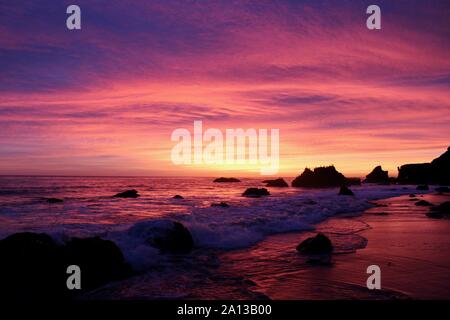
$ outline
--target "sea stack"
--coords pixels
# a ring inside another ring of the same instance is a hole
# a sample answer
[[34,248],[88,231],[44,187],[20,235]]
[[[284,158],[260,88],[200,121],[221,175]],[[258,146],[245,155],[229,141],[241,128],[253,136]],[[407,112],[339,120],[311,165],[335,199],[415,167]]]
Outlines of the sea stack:
[[228,183],[233,182],[231,183],[240,182],[240,180],[236,178],[231,178],[221,177],[216,179],[212,182],[219,183]]
[[288,183],[282,178],[277,178],[279,179],[269,180],[262,181],[267,184],[265,185],[268,187],[289,187]]
[[363,181],[367,183],[371,183],[388,184],[389,182],[388,171],[384,171],[381,166],[376,166],[372,171],[372,172],[367,175],[365,180]]
[[137,190],[131,189],[133,190],[128,190],[117,194],[112,197],[125,198],[136,198],[140,196]]
[[440,156],[429,163],[407,164],[403,165],[397,169],[399,172],[398,177],[398,182],[405,184],[433,184],[450,185],[450,146],[445,153]]
[[245,190],[245,191],[242,195],[242,196],[247,197],[251,197],[258,198],[262,196],[268,196],[270,195],[269,191],[265,188],[249,188]]
[[336,170],[334,166],[329,166],[327,167],[319,167],[314,169],[314,172],[306,167],[301,175],[295,178],[292,183],[292,187],[318,188],[335,187],[340,187],[348,184],[347,178],[342,174]]
[[338,195],[350,196],[354,196],[354,193],[346,186],[342,186],[339,191]]

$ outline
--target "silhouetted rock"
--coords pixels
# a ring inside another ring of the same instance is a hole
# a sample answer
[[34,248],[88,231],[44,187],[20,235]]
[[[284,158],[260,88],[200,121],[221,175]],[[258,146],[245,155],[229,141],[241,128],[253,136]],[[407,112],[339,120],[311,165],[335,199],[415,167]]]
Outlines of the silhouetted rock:
[[399,170],[398,181],[401,183],[414,184],[439,184],[446,185],[450,184],[450,146],[446,152],[439,157],[435,159],[429,163],[411,164],[407,164],[402,166],[397,169]]
[[357,185],[361,185],[361,180],[360,178],[352,177],[348,177],[350,178],[346,178],[346,185],[348,186]]
[[297,177],[293,180],[292,185],[294,187],[319,188],[328,187],[336,187],[348,184],[347,183],[347,180],[344,175],[343,175],[336,170],[334,166],[327,167],[319,167],[314,169],[314,171],[306,168],[301,175]]
[[389,207],[387,206],[389,205],[385,204],[374,202],[369,201],[369,203],[375,207]]
[[269,187],[289,187],[289,186],[283,178],[277,178],[279,179],[269,180],[265,180],[266,186]]
[[159,249],[163,253],[185,254],[192,251],[194,244],[192,236],[188,229],[182,224],[178,222],[166,219],[160,220],[152,220],[140,222],[134,225],[128,232],[131,236],[136,236],[140,238],[144,238],[148,245],[152,246]]
[[431,209],[432,212],[445,215],[450,215],[450,201],[445,201],[447,202],[444,202],[439,205],[432,208]]
[[416,188],[416,190],[425,191],[429,190],[429,186],[427,185],[418,185]]
[[127,198],[136,198],[140,196],[137,190],[131,189],[133,190],[128,190],[114,195],[114,197]]
[[354,196],[354,194],[348,187],[344,186],[343,186],[340,188],[339,195],[351,196]]
[[45,234],[27,233],[16,233],[0,241],[0,298],[8,300],[27,300],[55,298],[59,298],[61,294],[65,289],[65,269],[62,263],[57,244],[53,241],[51,237]]
[[63,200],[62,199],[54,198],[48,198],[47,197],[46,202],[52,204],[59,203],[63,203]]
[[426,216],[430,218],[437,219],[441,219],[443,218],[443,214],[438,213],[436,212],[430,211],[426,213]]
[[372,171],[372,172],[367,175],[365,181],[367,183],[378,183],[385,184],[389,183],[388,171],[383,171],[381,166],[376,166]]
[[439,192],[446,193],[450,192],[450,188],[446,186],[442,186],[435,188],[435,191]]
[[389,215],[389,213],[384,211],[380,212],[374,212],[373,215],[380,216],[385,216]]
[[121,251],[114,242],[108,240],[104,240],[98,237],[91,237],[89,238],[71,238],[62,249],[62,255],[65,266],[76,265],[80,267],[82,275],[81,280],[81,285],[83,290],[89,290],[115,280],[119,280],[132,275],[132,268],[125,262],[124,257]]
[[431,203],[425,200],[421,200],[417,202],[414,204],[417,206],[434,206]]
[[265,188],[249,188],[247,189],[246,189],[242,196],[249,197],[255,197],[268,196],[270,195],[269,191]]
[[394,177],[389,177],[388,180],[390,184],[395,184],[399,181],[396,180],[398,179]]
[[321,255],[313,255],[308,257],[306,261],[307,264],[318,266],[330,266],[333,264],[331,260],[331,255],[329,254],[323,254]]
[[411,198],[415,198],[417,196],[414,194],[409,194],[410,199]]
[[450,185],[450,147],[448,147],[447,151],[443,154],[431,162],[432,172],[432,177],[431,182],[433,182],[437,184],[446,185]]
[[[16,300],[33,300],[66,299],[111,281],[120,279],[131,274],[131,267],[125,263],[121,251],[113,242],[97,238],[73,239],[65,244],[58,244],[47,234],[26,233],[14,234],[0,241],[0,298]],[[70,265],[78,265],[81,269],[81,290],[68,290],[66,283],[68,275],[66,271]]]
[[238,182],[240,182],[240,180],[235,178],[231,178],[221,177],[216,179],[212,182],[221,183]]
[[399,174],[397,180],[401,183],[411,184],[424,183],[429,183],[432,175],[431,164],[427,163],[422,163],[420,164],[407,164],[402,166],[398,168]]
[[333,247],[331,242],[329,238],[322,233],[318,233],[315,237],[308,238],[299,244],[296,249],[299,252],[303,254],[327,254],[333,252]]
[[219,207],[228,208],[229,206],[228,204],[224,202],[219,202],[221,203],[213,203],[212,202],[211,207]]
[[172,198],[175,199],[184,199],[184,197],[180,195],[176,195]]

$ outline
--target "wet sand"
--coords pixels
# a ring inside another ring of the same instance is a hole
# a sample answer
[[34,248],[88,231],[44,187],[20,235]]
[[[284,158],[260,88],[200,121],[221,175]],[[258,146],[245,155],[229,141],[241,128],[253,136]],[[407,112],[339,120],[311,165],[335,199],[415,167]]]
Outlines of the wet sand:
[[[431,219],[425,215],[429,208],[416,206],[415,202],[423,199],[435,204],[450,200],[450,195],[431,194],[418,195],[416,201],[408,195],[376,201],[379,206],[367,210],[362,216],[349,218],[342,216],[330,219],[317,226],[317,231],[325,232],[332,240],[338,253],[332,255],[332,265],[311,265],[295,251],[296,244],[315,233],[296,233],[271,236],[252,248],[226,253],[221,256],[222,268],[230,272],[239,274],[256,283],[254,290],[262,293],[273,299],[450,299],[450,219]],[[381,269],[381,290],[369,290],[366,286],[367,277],[366,270],[369,265],[378,265]],[[349,253],[345,253],[349,244],[361,248]]]

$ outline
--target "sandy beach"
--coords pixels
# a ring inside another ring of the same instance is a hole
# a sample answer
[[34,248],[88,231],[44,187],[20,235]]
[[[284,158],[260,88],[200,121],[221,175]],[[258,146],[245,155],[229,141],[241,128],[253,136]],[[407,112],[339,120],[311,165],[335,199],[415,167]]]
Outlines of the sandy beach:
[[[330,219],[318,225],[316,230],[326,233],[334,243],[336,253],[332,257],[332,265],[310,265],[295,249],[297,244],[317,232],[295,233],[272,236],[250,249],[227,253],[221,257],[224,267],[241,274],[256,283],[255,289],[273,299],[450,299],[450,257],[447,253],[450,249],[450,220],[429,218],[425,215],[429,208],[414,205],[419,200],[426,200],[434,204],[438,204],[450,199],[449,195],[439,195],[431,193],[413,198],[407,195],[376,201],[377,206],[366,211],[362,216],[354,217],[342,216]],[[382,290],[367,290],[366,285],[366,268],[370,265],[378,265],[381,269],[381,282]],[[350,242],[359,243],[361,248],[347,254],[345,246]],[[345,230],[354,229],[352,233],[340,233],[335,231],[337,225],[346,226]],[[327,233],[331,228],[335,233]]]

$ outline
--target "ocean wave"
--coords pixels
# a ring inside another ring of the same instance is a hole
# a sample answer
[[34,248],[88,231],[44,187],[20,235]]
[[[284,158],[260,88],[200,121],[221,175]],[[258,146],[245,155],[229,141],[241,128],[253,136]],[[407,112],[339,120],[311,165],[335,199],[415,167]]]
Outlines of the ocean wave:
[[[314,230],[316,224],[336,215],[357,215],[374,205],[368,201],[413,193],[421,193],[412,186],[391,186],[363,185],[352,187],[355,196],[338,196],[338,189],[292,189],[282,192],[273,191],[272,196],[255,199],[250,199],[239,196],[242,191],[231,194],[228,189],[222,194],[219,190],[215,196],[209,194],[202,198],[200,193],[181,201],[171,199],[169,195],[176,192],[172,189],[155,198],[149,196],[125,201],[100,197],[90,198],[66,201],[60,206],[51,206],[47,204],[31,204],[27,206],[0,206],[0,215],[5,221],[8,233],[24,231],[46,232],[60,238],[98,236],[114,241],[122,250],[127,260],[138,270],[157,265],[164,259],[163,255],[147,241],[149,236],[164,232],[170,225],[169,221],[175,220],[183,224],[191,233],[196,250],[226,250],[249,247],[257,243],[272,234],[299,231]],[[231,207],[210,207],[210,202],[218,202],[226,200]],[[17,221],[17,229],[13,228],[14,216]],[[92,202],[99,203],[99,207],[92,207]],[[24,215],[20,211],[24,209],[29,210]],[[359,245],[360,239],[352,239]],[[345,235],[345,230],[338,231]]]
[[[338,196],[335,189],[305,191],[293,195],[253,200],[245,205],[226,208],[215,207],[195,208],[190,213],[176,216],[176,220],[182,223],[189,230],[192,235],[196,249],[209,249],[228,250],[248,247],[257,243],[272,234],[299,231],[314,230],[314,225],[328,218],[341,214],[359,214],[371,207],[370,200],[385,198],[407,194],[413,191],[412,187],[395,189],[377,186],[365,186],[354,189],[356,196],[350,197]],[[117,243],[124,252],[127,259],[136,269],[142,269],[154,265],[163,257],[157,250],[149,245],[147,239],[150,235],[158,234],[170,227],[169,218],[159,218],[137,223],[126,230],[108,234],[109,238]],[[366,243],[364,238],[346,232],[342,228],[335,231],[336,237],[341,241],[342,252],[353,250],[364,247]],[[363,226],[349,226],[349,228],[362,228]],[[312,200],[317,204],[307,204]]]

